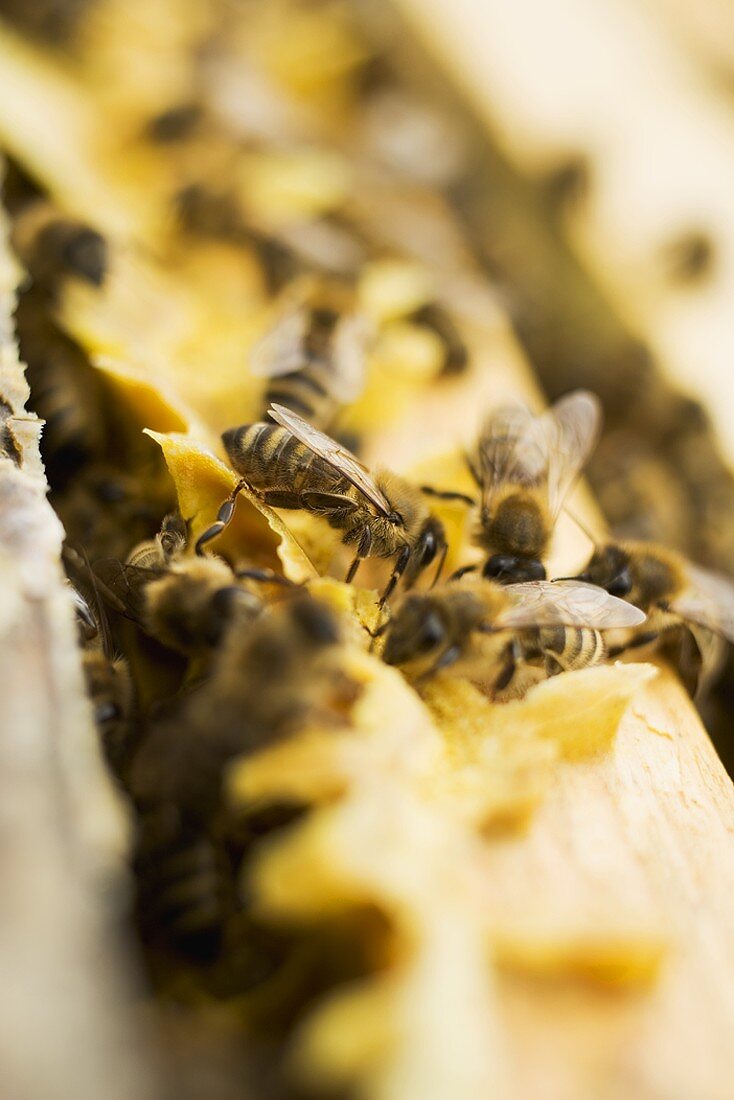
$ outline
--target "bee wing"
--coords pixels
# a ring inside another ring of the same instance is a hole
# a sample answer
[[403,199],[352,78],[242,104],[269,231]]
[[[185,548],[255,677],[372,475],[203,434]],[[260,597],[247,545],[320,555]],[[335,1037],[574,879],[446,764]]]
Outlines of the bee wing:
[[270,329],[251,348],[249,358],[251,372],[258,377],[272,378],[281,376],[300,369],[304,366],[303,344],[307,326],[307,315],[305,309],[299,303],[291,303],[283,312]]
[[645,621],[646,615],[631,604],[608,594],[604,589],[585,582],[571,581],[539,581],[508,585],[505,590],[512,601],[512,605],[498,616],[496,626],[515,628],[564,625],[601,629],[634,627]]
[[480,435],[478,446],[478,474],[482,492],[482,506],[491,514],[494,510],[494,502],[498,493],[505,484],[536,485],[545,481],[548,462],[548,439],[543,427],[543,418],[537,418],[523,405],[501,407],[488,416]]
[[597,441],[601,426],[601,406],[596,396],[588,391],[577,390],[562,398],[540,418],[546,440],[548,460],[547,470],[549,507],[553,520],[558,516],[564,501],[574,482],[581,472]]
[[145,612],[145,599],[144,592],[146,584],[165,573],[164,569],[154,569],[123,563],[115,559],[102,559],[94,564],[93,570],[97,589],[104,600],[116,611],[132,621],[139,624]]
[[276,422],[289,431],[307,447],[345,477],[385,516],[391,511],[391,506],[376,484],[369,471],[353,454],[326,434],[319,431],[294,412],[274,403],[269,410],[270,415]]
[[670,609],[691,622],[724,636],[729,642],[734,642],[734,583],[725,577],[689,564],[686,568],[689,584],[681,594],[670,602]]
[[366,361],[368,334],[368,325],[366,320],[361,314],[352,314],[342,318],[337,324],[334,334],[334,356],[336,368],[331,385],[334,397],[342,403],[347,404],[357,399],[364,388],[366,376]]

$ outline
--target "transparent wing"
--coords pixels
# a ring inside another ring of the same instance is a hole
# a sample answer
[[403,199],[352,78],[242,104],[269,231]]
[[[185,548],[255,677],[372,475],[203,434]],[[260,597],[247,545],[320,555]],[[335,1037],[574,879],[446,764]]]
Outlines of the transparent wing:
[[589,583],[573,581],[538,581],[505,586],[505,590],[512,601],[512,605],[497,618],[497,625],[511,628],[564,625],[600,629],[636,627],[645,621],[646,615],[631,604],[610,595],[603,589]]
[[727,578],[689,564],[686,568],[689,583],[686,589],[670,603],[670,609],[689,621],[726,637],[729,641],[734,642],[734,583]]
[[116,611],[139,625],[145,610],[145,585],[165,573],[165,569],[154,569],[122,563],[116,559],[103,559],[94,563],[93,570],[97,589],[101,597]]
[[542,418],[537,418],[523,405],[501,407],[488,416],[480,434],[477,456],[477,471],[481,487],[483,508],[493,514],[495,501],[501,489],[508,483],[523,486],[539,485],[545,482],[547,474],[549,441],[543,427]]
[[580,474],[597,441],[601,426],[601,406],[595,395],[587,391],[577,390],[561,399],[540,418],[546,441],[548,460],[547,472],[549,508],[554,519],[558,516],[564,501],[574,482]]
[[272,404],[269,410],[270,415],[276,422],[289,431],[314,453],[325,460],[335,470],[350,481],[380,512],[386,515],[391,512],[391,506],[376,484],[369,471],[353,454],[324,433],[320,432],[297,414],[277,404]]
[[258,377],[274,378],[302,369],[305,363],[303,348],[307,326],[307,314],[303,306],[297,303],[293,303],[288,306],[270,329],[251,348],[249,358],[251,372]]
[[338,323],[334,333],[333,344],[335,368],[331,385],[333,396],[339,401],[345,404],[355,401],[364,388],[366,377],[366,364],[368,333],[368,325],[365,318],[358,314],[344,316]]

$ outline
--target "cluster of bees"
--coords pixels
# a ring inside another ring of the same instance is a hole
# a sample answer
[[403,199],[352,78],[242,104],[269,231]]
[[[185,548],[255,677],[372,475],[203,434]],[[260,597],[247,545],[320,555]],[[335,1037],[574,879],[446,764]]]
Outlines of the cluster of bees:
[[[63,288],[73,280],[104,291],[111,249],[101,232],[61,212],[17,165],[10,163],[3,192],[11,223],[11,246],[30,278],[19,296],[15,325],[31,391],[30,407],[45,421],[42,449],[53,504],[67,531],[65,563],[76,611],[87,685],[105,758],[134,812],[135,919],[155,988],[177,1001],[247,999],[250,1022],[261,1012],[267,1036],[290,1027],[301,1006],[324,988],[359,976],[363,961],[355,942],[339,952],[333,927],[323,940],[260,922],[248,899],[248,862],[263,841],[305,812],[300,803],[233,805],[226,792],[232,763],[308,728],[343,730],[363,689],[346,658],[355,633],[320,581],[296,583],[252,549],[252,560],[233,559],[219,540],[248,500],[292,520],[297,542],[303,518],[342,543],[348,584],[364,578],[378,589],[358,629],[361,646],[401,673],[420,695],[440,677],[464,677],[500,705],[549,677],[631,655],[662,653],[674,661],[690,693],[705,693],[721,668],[726,640],[734,641],[734,585],[663,546],[648,541],[602,540],[575,577],[548,576],[549,554],[556,524],[575,483],[593,457],[602,429],[601,401],[552,362],[558,400],[539,417],[518,403],[489,408],[464,457],[469,486],[439,487],[360,461],[360,438],[343,431],[343,413],[362,393],[373,332],[354,291],[360,269],[377,251],[357,222],[336,209],[280,232],[248,215],[218,168],[199,177],[198,144],[221,137],[203,105],[182,102],[149,118],[144,139],[176,164],[176,239],[239,246],[258,261],[265,298],[276,301],[276,320],[248,354],[250,371],[261,383],[259,407],[251,422],[231,425],[221,441],[237,483],[200,533],[180,510],[163,465],[60,319]],[[468,369],[470,358],[447,295],[435,293],[400,314],[441,349],[435,379],[455,378]],[[379,101],[399,101],[402,90],[387,67],[365,67],[359,110],[366,116]],[[466,514],[474,534],[466,561],[441,517],[443,503]],[[32,30],[52,37],[62,9],[81,18],[85,5],[50,2]],[[422,154],[401,159],[402,178],[431,159]],[[604,390],[604,403],[617,427],[620,419]],[[609,446],[603,442],[602,468],[609,471]]]
[[[376,602],[374,627],[365,626],[365,644],[402,672],[418,691],[436,675],[466,676],[499,702],[516,697],[541,678],[657,647],[674,652],[691,691],[710,680],[721,657],[720,638],[734,640],[734,588],[727,580],[694,566],[676,553],[650,543],[608,541],[596,547],[586,567],[575,577],[548,579],[546,565],[555,523],[600,434],[601,404],[589,391],[572,391],[539,417],[520,404],[491,409],[466,461],[476,492],[452,492],[413,482],[387,469],[371,470],[327,432],[364,383],[366,336],[362,320],[324,293],[328,282],[314,282],[319,293],[291,295],[253,354],[254,370],[265,378],[261,419],[226,430],[221,440],[238,483],[193,545],[186,517],[172,509],[155,533],[118,556],[104,555],[110,540],[96,529],[86,546],[87,514],[78,504],[79,486],[120,508],[136,501],[151,509],[135,519],[158,525],[162,503],[138,480],[126,490],[100,450],[98,396],[72,357],[79,351],[52,326],[50,306],[60,280],[75,276],[96,285],[105,278],[105,241],[89,227],[60,215],[45,199],[21,186],[9,190],[13,245],[34,281],[18,306],[21,349],[28,356],[33,405],[46,421],[45,458],[60,511],[70,526],[66,560],[78,613],[88,687],[106,759],[136,808],[138,905],[143,937],[201,959],[213,960],[241,908],[236,889],[237,873],[255,834],[290,820],[298,808],[282,807],[263,824],[256,813],[234,823],[221,798],[228,764],[311,723],[337,727],[346,722],[360,689],[343,670],[343,628],[330,605],[276,571],[227,561],[216,553],[216,541],[232,520],[241,490],[270,508],[316,516],[334,530],[352,557],[344,580],[352,583],[368,559],[387,560],[392,570]],[[185,665],[178,692],[145,707],[129,661],[119,655],[111,622],[131,622],[138,633]],[[443,575],[448,546],[444,525],[432,506],[436,498],[449,499],[471,512],[480,560]],[[113,518],[116,539],[135,537],[134,515],[119,511]]]

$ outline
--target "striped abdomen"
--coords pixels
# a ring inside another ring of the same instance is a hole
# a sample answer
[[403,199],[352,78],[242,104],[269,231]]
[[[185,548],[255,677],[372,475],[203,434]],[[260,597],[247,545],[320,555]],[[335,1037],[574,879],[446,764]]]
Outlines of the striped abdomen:
[[334,396],[334,380],[338,367],[332,345],[334,331],[340,315],[335,311],[323,308],[310,310],[309,326],[302,345],[302,364],[299,369],[271,378],[264,396],[264,418],[270,420],[267,411],[271,404],[279,404],[297,413],[322,431],[330,426],[339,410],[341,402]]
[[[266,423],[255,423],[225,432],[222,439],[233,467],[254,490],[298,495],[306,491],[350,494],[351,484],[339,475],[329,463],[315,454],[283,427]],[[299,503],[282,507],[302,507]]]
[[135,858],[138,881],[137,910],[145,938],[168,940],[180,949],[197,957],[207,958],[216,952],[224,922],[234,909],[234,889],[231,866],[222,847],[210,839],[204,830],[182,823],[172,803],[147,810],[139,819]]
[[554,675],[559,672],[580,669],[602,662],[607,657],[607,648],[602,633],[592,628],[583,628],[558,626],[538,629],[537,634],[538,648],[544,657],[547,674]]

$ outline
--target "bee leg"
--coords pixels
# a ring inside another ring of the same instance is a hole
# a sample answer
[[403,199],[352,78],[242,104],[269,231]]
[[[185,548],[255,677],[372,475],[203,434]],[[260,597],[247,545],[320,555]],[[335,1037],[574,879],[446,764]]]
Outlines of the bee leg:
[[659,636],[659,632],[648,632],[639,635],[628,643],[609,648],[608,655],[609,658],[614,658],[630,650],[636,649],[656,641]]
[[352,583],[360,565],[363,559],[359,554],[353,560],[347,572],[345,579],[346,584]]
[[462,567],[456,570],[448,579],[450,581],[458,580],[463,576],[469,573],[478,571],[478,566],[474,564]]
[[349,568],[345,579],[346,583],[351,583],[355,577],[362,560],[369,556],[372,546],[372,533],[369,527],[365,527],[358,544],[356,555]]
[[297,493],[287,491],[273,490],[269,490],[258,494],[260,502],[272,508],[278,508],[294,510],[302,509],[304,505],[301,496]]
[[247,481],[241,480],[219,508],[216,521],[198,537],[195,547],[196,556],[203,556],[204,548],[206,544],[219,536],[232,520],[235,509],[237,497],[243,488],[247,485]]
[[509,685],[516,672],[518,654],[517,647],[513,641],[507,647],[505,653],[505,663],[502,669],[492,687],[493,694],[503,690]]
[[392,594],[399,580],[407,567],[411,554],[411,549],[408,545],[401,550],[397,559],[391,576],[379,602],[379,607],[383,607]]
[[557,657],[546,652],[545,655],[545,668],[546,676],[550,678],[559,674],[565,670],[563,665],[558,661]]
[[444,567],[448,551],[448,544],[445,542],[443,548],[439,556],[438,566],[430,586],[431,589],[435,587],[439,580]]
[[459,492],[438,490],[431,486],[422,485],[419,490],[424,494],[431,497],[447,501],[455,501],[464,503],[470,506],[474,506],[478,503],[473,497]]

